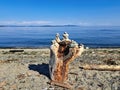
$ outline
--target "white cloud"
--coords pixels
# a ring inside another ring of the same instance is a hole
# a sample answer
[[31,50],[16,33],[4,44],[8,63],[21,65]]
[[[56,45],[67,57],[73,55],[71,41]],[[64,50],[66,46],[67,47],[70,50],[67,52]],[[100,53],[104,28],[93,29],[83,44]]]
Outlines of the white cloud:
[[15,21],[0,21],[0,25],[6,25],[15,24],[17,22]]
[[52,22],[48,21],[23,21],[18,24],[27,25],[37,25],[46,24],[50,24]]
[[100,23],[101,22],[96,23],[90,22],[92,23],[84,22],[79,22],[78,25],[83,26],[114,26],[115,24],[110,23],[106,22]]
[[86,22],[71,22],[67,23],[69,22],[64,22],[64,23],[59,21],[59,22],[46,21],[42,20],[37,20],[39,21],[0,21],[0,25],[64,25],[71,24],[83,26],[111,26],[116,24],[108,23],[109,22],[100,23]]
[[0,21],[0,25],[38,25],[51,24],[53,22],[49,21]]
[[92,26],[94,24],[90,23],[84,22],[79,22],[78,25],[83,26]]

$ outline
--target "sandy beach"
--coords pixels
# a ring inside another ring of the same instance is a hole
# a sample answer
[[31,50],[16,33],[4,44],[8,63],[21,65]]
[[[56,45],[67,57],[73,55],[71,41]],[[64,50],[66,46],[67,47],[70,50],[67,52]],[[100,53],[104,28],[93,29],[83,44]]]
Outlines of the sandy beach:
[[[0,90],[67,90],[67,89],[57,86],[50,85],[48,82],[50,81],[49,76],[48,64],[50,59],[50,50],[47,48],[43,48],[45,49],[18,49],[21,50],[25,50],[22,52],[11,52],[11,50],[17,50],[15,49],[0,49]],[[86,64],[90,64],[109,65],[120,65],[120,48],[105,48],[101,49],[97,48],[98,49],[86,49],[82,55],[78,58],[73,61],[70,65],[69,70],[68,82],[73,86],[73,90],[120,90],[120,71],[107,71],[89,70],[85,70],[80,68],[81,65]]]

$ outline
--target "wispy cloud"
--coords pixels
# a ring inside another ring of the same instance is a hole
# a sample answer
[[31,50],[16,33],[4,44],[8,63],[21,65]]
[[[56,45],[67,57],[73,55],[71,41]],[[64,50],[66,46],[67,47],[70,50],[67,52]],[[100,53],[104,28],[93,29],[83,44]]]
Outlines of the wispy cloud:
[[49,21],[0,21],[0,25],[37,25],[50,24],[53,22]]
[[92,26],[93,24],[92,23],[84,22],[79,22],[78,25],[83,26]]
[[108,22],[101,22],[103,23],[97,22],[96,23],[90,22],[91,23],[87,22],[79,22],[78,25],[83,26],[112,26],[116,25]]
[[42,20],[39,20],[35,21],[0,21],[0,25],[69,25],[67,24],[74,25],[87,26],[111,26],[116,25],[111,23],[105,22],[101,23],[97,22],[99,23],[87,22],[72,22],[74,23],[70,22],[66,22],[62,23],[64,22],[60,23],[58,20],[58,22],[46,21]]

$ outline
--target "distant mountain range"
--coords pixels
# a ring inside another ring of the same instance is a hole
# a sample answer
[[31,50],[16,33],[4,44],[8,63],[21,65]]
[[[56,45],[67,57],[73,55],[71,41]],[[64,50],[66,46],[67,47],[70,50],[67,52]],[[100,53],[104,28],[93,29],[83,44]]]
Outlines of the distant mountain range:
[[0,25],[0,27],[79,27],[79,25]]
[[0,27],[83,27],[92,28],[90,27],[95,28],[120,28],[120,26],[115,25],[117,26],[89,26],[75,25],[0,25]]

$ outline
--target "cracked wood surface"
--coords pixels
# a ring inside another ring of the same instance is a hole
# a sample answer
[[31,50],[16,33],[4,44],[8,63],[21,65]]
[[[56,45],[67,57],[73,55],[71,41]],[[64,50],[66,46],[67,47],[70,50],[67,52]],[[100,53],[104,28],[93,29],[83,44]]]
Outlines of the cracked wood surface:
[[64,35],[63,40],[60,40],[57,34],[57,38],[56,39],[52,41],[52,44],[50,48],[51,52],[49,65],[50,75],[52,81],[61,82],[59,83],[64,82],[67,80],[68,76],[69,68],[69,64],[79,56],[80,56],[84,49],[84,46],[83,45],[79,45],[74,41],[69,39],[68,36],[69,36],[67,33],[67,36],[65,32]]

